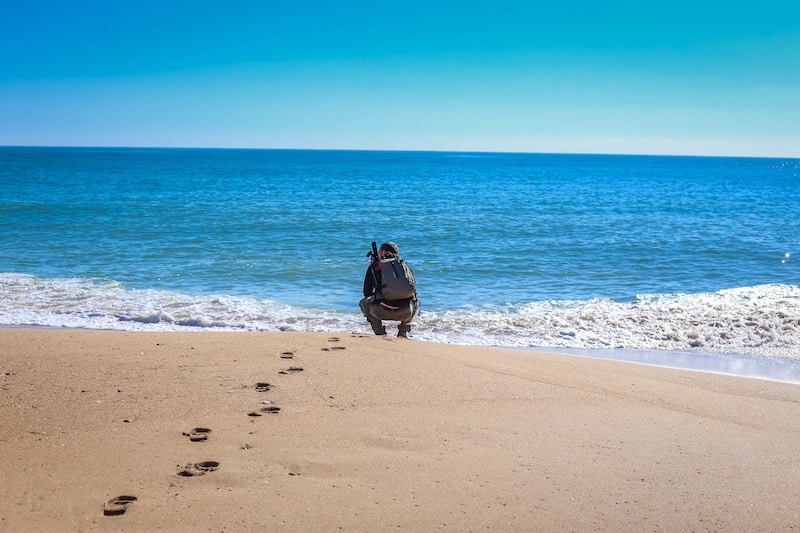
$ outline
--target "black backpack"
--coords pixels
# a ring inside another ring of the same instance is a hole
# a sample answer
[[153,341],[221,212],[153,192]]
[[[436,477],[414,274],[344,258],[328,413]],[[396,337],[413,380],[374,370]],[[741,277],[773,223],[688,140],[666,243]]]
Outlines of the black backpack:
[[380,260],[375,266],[381,272],[381,285],[379,289],[381,296],[387,300],[401,300],[414,297],[416,293],[416,285],[413,272],[408,264],[402,259],[398,257],[388,257]]

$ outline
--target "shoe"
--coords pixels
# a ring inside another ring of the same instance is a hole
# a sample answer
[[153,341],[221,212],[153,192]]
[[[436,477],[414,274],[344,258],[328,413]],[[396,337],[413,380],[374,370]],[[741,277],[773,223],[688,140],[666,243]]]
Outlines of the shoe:
[[375,335],[386,335],[386,331],[385,327],[381,321],[376,319],[371,319],[367,316],[367,321],[369,322],[372,329]]

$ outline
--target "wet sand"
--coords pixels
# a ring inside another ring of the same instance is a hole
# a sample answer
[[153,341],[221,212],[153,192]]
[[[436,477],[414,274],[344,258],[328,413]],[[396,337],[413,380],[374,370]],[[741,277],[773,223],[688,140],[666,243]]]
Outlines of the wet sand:
[[156,531],[593,531],[785,531],[800,529],[800,385],[547,353],[455,346],[358,334],[193,332],[173,333],[0,329],[0,531]]

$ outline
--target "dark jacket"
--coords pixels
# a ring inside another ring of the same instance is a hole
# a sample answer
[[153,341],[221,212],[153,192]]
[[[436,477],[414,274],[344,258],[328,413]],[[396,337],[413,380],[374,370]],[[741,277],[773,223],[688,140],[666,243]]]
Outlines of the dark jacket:
[[364,278],[363,291],[363,296],[368,297],[372,295],[377,291],[380,286],[380,271],[375,271],[372,262],[367,270]]

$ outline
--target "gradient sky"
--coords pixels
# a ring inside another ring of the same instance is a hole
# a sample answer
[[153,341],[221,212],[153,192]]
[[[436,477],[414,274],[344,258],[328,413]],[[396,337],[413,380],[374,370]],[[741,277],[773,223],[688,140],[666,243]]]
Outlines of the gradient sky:
[[370,1],[320,2],[256,0],[206,1],[141,0],[136,2],[5,0],[0,8],[0,145],[322,148],[737,155],[800,157],[800,4],[797,0],[558,1]]

